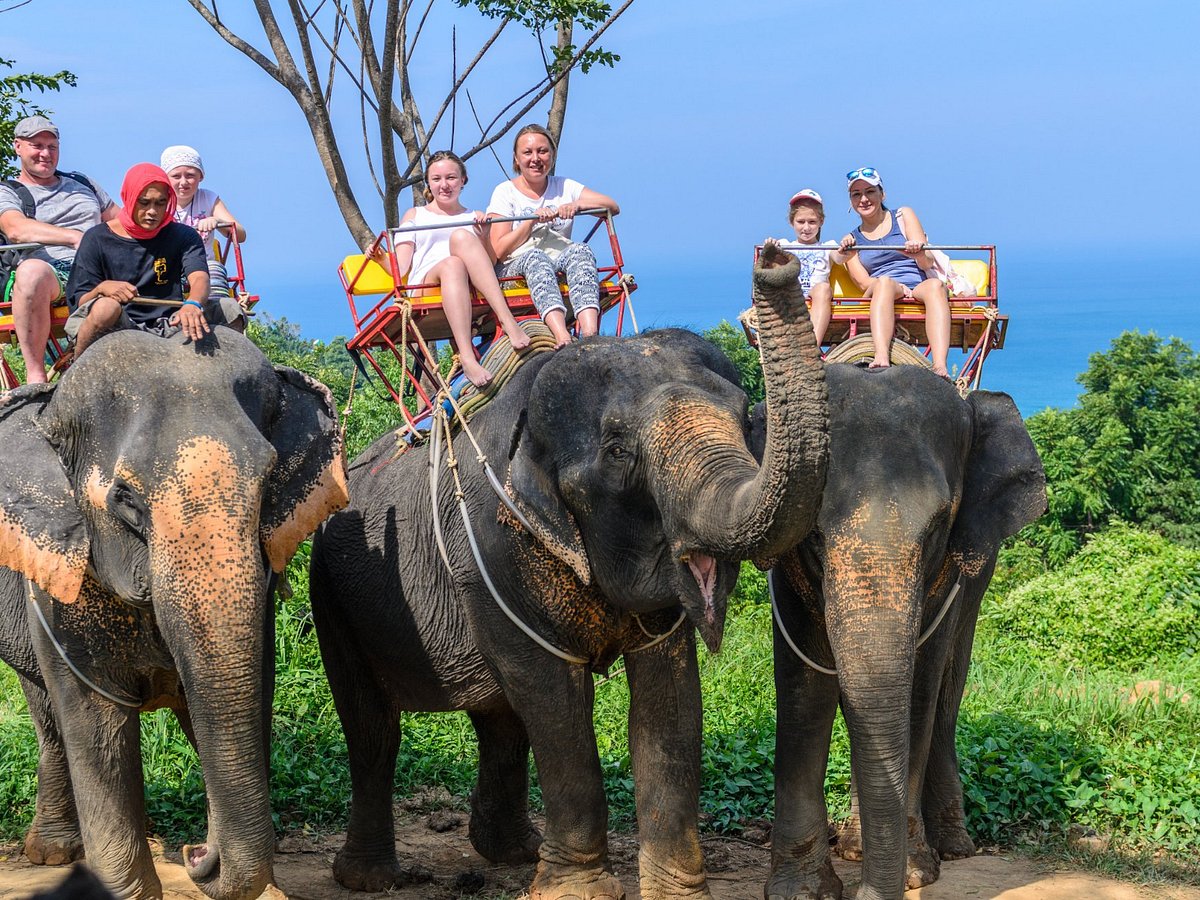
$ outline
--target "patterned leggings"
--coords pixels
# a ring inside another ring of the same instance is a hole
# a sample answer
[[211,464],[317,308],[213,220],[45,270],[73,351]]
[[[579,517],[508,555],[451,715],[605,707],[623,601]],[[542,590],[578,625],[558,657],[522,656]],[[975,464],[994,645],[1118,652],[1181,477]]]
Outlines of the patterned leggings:
[[539,314],[543,319],[553,310],[567,311],[559,289],[558,272],[566,276],[571,304],[576,315],[583,309],[592,308],[599,309],[599,291],[596,259],[589,245],[582,243],[572,243],[553,261],[544,251],[533,249],[498,266],[500,277],[523,276]]

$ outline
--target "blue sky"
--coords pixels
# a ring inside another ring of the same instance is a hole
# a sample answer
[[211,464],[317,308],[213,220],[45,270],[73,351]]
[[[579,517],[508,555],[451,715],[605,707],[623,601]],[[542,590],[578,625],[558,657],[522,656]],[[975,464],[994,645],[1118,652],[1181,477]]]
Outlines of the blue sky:
[[[624,208],[618,223],[628,266],[639,278],[638,311],[642,324],[711,325],[745,307],[752,245],[767,235],[785,233],[786,198],[802,186],[814,187],[827,197],[827,236],[837,236],[853,223],[843,204],[845,171],[863,163],[881,169],[891,202],[913,205],[935,241],[999,245],[1003,304],[1014,314],[1010,347],[990,365],[1052,390],[1016,395],[1024,412],[1074,399],[1073,375],[1122,328],[1155,328],[1200,344],[1194,216],[1200,207],[1200,182],[1192,171],[1200,144],[1199,5],[1181,2],[1116,3],[1030,0],[1003,3],[895,2],[702,4],[683,0],[638,0],[602,40],[622,61],[574,80],[558,170],[617,198]],[[327,338],[351,328],[333,269],[353,244],[335,206],[299,110],[286,92],[215,35],[184,0],[122,0],[121,4],[35,0],[0,17],[4,58],[15,58],[18,70],[73,70],[80,86],[47,99],[63,132],[63,166],[84,171],[115,193],[126,168],[173,143],[193,143],[205,157],[208,179],[251,231],[246,250],[251,282],[269,313],[299,322],[308,336]],[[532,40],[513,37],[480,73],[474,99],[487,110],[527,84],[536,58]],[[417,87],[429,99],[449,80],[449,13],[427,25]],[[481,207],[502,173],[493,160],[476,157],[465,201]],[[1104,291],[1117,292],[1077,330],[1061,310]],[[458,15],[460,59],[472,51],[480,29]],[[219,4],[258,44],[266,46],[236,3]],[[1052,329],[1071,331],[1070,351],[1056,355]],[[1170,257],[1160,276],[1148,271],[1152,259]],[[1138,270],[1146,271],[1144,296],[1137,296]]]

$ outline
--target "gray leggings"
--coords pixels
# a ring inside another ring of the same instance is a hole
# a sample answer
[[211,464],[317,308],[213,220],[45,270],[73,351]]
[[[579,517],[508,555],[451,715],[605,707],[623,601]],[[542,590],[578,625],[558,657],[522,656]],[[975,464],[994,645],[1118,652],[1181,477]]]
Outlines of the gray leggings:
[[533,249],[498,266],[500,277],[523,276],[538,312],[543,319],[553,310],[567,311],[559,289],[558,272],[566,276],[570,301],[576,317],[582,309],[593,308],[599,310],[599,291],[596,259],[589,245],[582,243],[570,243],[556,260],[551,260],[544,251]]

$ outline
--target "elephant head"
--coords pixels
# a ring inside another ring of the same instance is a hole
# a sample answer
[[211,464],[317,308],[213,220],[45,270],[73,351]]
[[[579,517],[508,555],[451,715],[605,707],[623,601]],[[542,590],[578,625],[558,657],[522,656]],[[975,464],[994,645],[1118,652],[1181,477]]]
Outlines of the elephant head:
[[[256,896],[270,880],[273,834],[268,798],[266,743],[269,721],[264,636],[272,613],[268,591],[271,572],[280,573],[297,546],[325,516],[347,504],[343,459],[333,400],[326,388],[292,369],[276,368],[245,338],[223,329],[199,345],[128,331],[100,339],[54,386],[15,390],[0,408],[5,449],[0,516],[0,564],[24,575],[59,627],[113,631],[113,608],[149,612],[183,690],[208,789],[209,842],[184,853],[190,875],[213,897]],[[99,663],[93,674],[102,683],[106,673]],[[90,862],[101,848],[86,846]],[[87,658],[73,662],[88,672]],[[83,821],[85,846],[90,823]]]
[[735,584],[740,560],[773,558],[804,538],[814,523],[824,483],[828,446],[825,374],[797,277],[798,262],[790,255],[769,244],[754,269],[753,288],[767,391],[765,451],[758,462],[748,446],[747,401],[734,368],[720,350],[692,333],[668,328],[627,339],[591,339],[558,352],[539,368],[512,442],[511,485],[536,536],[586,584],[594,584],[607,598],[636,613],[681,605],[714,652],[721,643],[727,595]]

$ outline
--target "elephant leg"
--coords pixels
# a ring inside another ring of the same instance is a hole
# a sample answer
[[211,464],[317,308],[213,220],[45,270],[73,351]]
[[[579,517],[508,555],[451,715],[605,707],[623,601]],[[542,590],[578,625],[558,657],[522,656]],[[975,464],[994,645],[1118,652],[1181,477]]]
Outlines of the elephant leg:
[[324,664],[347,745],[352,791],[350,814],[345,843],[333,862],[333,873],[339,883],[351,890],[382,891],[428,879],[427,873],[415,867],[401,867],[396,855],[394,821],[392,807],[395,768],[400,737],[398,712],[365,662],[362,654],[342,629],[339,622],[318,632]]
[[771,871],[765,889],[766,900],[840,900],[843,886],[833,869],[828,840],[828,814],[823,790],[832,728],[838,700],[838,679],[818,672],[800,662],[777,635],[775,651],[777,718],[775,777],[776,817],[772,832]]
[[529,893],[532,900],[619,900],[626,895],[610,866],[607,844],[608,811],[593,724],[594,687],[591,672],[584,667],[542,659],[537,666],[521,666],[518,661],[499,656],[505,691],[528,730],[542,791],[546,822],[536,873]]
[[629,737],[639,830],[640,895],[646,900],[661,898],[711,898],[706,880],[698,829],[702,718],[700,685],[693,634],[691,628],[678,631],[672,638],[656,646],[624,656],[630,688]]
[[18,676],[34,725],[39,747],[35,816],[24,842],[25,856],[35,865],[64,865],[83,857],[83,847],[69,769],[61,735],[45,688],[23,676]]
[[907,812],[908,834],[906,887],[911,890],[933,883],[940,876],[940,860],[937,852],[930,844],[926,836],[922,805],[926,769],[942,684],[950,632],[937,636],[918,651],[914,666],[907,794]]
[[162,890],[145,837],[144,785],[140,747],[139,712],[116,704],[96,694],[69,671],[42,635],[34,638],[39,661],[54,709],[68,711],[58,720],[66,752],[88,865],[114,894],[122,900],[162,897]]
[[528,817],[528,765],[530,746],[525,727],[510,708],[501,712],[471,713],[470,718],[477,734],[479,746],[479,771],[477,784],[471,795],[471,814],[469,834],[472,845],[480,855],[492,862],[513,865],[537,861],[541,836]]
[[863,857],[860,806],[856,779],[852,770],[850,781],[850,811],[838,830],[835,852],[842,858],[851,861],[861,861]]
[[928,840],[943,860],[963,859],[975,855],[976,847],[966,828],[962,786],[956,750],[956,726],[967,676],[974,635],[976,608],[956,641],[953,653],[947,664],[940,691],[922,797],[922,810]]

